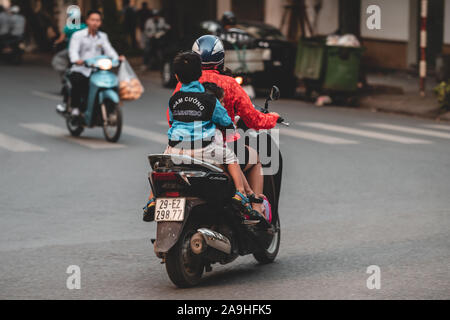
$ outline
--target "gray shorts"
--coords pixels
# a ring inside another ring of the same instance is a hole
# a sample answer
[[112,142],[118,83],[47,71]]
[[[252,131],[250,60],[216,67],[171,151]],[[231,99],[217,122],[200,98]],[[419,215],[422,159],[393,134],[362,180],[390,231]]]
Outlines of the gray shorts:
[[180,148],[168,146],[163,154],[171,155],[169,154],[183,155],[191,157],[209,163],[217,165],[229,164],[238,163],[238,160],[234,152],[230,149],[218,143],[213,142],[204,148],[200,149],[190,149]]

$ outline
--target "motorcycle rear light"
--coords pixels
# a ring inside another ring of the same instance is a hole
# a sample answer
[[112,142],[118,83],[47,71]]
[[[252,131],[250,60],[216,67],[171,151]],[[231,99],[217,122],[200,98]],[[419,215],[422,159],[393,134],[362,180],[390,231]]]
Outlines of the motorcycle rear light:
[[166,192],[165,195],[167,197],[180,197],[180,193],[178,192]]
[[174,181],[178,179],[178,174],[177,174],[173,172],[162,173],[160,172],[153,172],[152,175],[153,181]]

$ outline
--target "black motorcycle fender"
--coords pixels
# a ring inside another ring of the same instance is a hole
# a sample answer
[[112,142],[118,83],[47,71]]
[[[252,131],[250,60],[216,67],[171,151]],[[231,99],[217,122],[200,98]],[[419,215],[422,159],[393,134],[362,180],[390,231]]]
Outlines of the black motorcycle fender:
[[158,255],[167,253],[177,242],[182,232],[184,227],[189,219],[189,217],[195,207],[207,203],[203,200],[198,198],[186,198],[186,204],[184,220],[183,222],[158,222],[157,227],[157,234],[155,243],[154,248],[156,254]]

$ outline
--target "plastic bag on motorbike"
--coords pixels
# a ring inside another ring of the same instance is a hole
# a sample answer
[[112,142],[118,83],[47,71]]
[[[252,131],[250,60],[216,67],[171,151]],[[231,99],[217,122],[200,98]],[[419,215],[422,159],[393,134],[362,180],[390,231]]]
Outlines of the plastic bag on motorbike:
[[121,65],[119,69],[118,75],[119,85],[119,94],[121,100],[136,100],[140,98],[144,91],[144,89],[136,74],[127,60],[124,60]]

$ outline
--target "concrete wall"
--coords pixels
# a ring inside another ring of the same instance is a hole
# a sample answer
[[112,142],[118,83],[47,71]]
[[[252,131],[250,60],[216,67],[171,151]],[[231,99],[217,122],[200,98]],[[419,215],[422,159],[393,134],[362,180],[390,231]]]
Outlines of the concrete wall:
[[445,5],[444,14],[444,44],[446,45],[450,45],[450,0],[445,0],[445,2],[444,7]]
[[[324,35],[332,33],[338,29],[339,25],[339,0],[306,0],[307,13],[313,26],[315,27],[315,34]],[[288,1],[285,0],[265,0],[265,23],[269,24],[280,29],[285,8],[284,7]],[[316,17],[313,8],[317,2],[322,2],[322,8]],[[281,31],[286,34],[287,30],[287,24]],[[224,0],[217,0],[219,2]]]
[[231,11],[232,7],[232,5],[231,0],[217,0],[217,19],[220,20],[224,12],[229,11]]
[[[363,38],[388,40],[397,41],[409,41],[409,28],[410,6],[410,0],[361,0],[361,35]],[[381,30],[368,30],[366,23],[367,19],[369,16],[366,12],[369,5],[378,5],[381,9]]]
[[265,0],[265,23],[269,24],[277,28],[280,28],[284,11],[284,1],[280,0]]
[[326,0],[322,2],[322,8],[317,17],[316,29],[316,33],[320,35],[325,35],[330,34],[336,31],[339,27],[339,0]]
[[369,67],[373,67],[387,69],[404,70],[408,68],[408,45],[406,42],[388,41],[373,39],[364,39],[362,42],[365,49],[363,57],[363,63]]
[[[412,37],[416,37],[415,26],[411,24],[414,18],[410,16],[415,12],[411,5],[416,0],[361,0],[361,36],[363,39],[363,45],[366,49],[363,60],[366,65],[372,67],[377,67],[389,69],[407,69],[410,64],[415,62],[416,56],[415,52],[417,43]],[[367,26],[367,20],[370,16],[366,11],[370,5],[378,5],[381,10],[381,29],[368,30]]]

